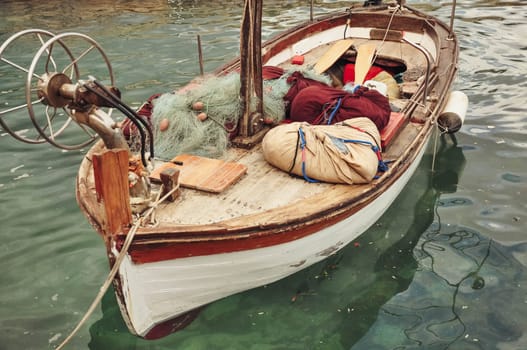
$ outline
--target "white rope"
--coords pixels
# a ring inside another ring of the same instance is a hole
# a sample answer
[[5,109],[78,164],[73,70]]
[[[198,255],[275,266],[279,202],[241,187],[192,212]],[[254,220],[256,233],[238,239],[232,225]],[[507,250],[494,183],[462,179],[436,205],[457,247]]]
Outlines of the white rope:
[[160,200],[159,198],[163,189],[163,185],[160,189],[156,200],[144,215],[137,220],[127,234],[124,244],[109,274],[89,308],[73,330],[56,349],[58,350],[63,349],[66,344],[70,341],[88,319],[102,299],[107,290],[114,279],[124,258],[125,257],[138,229],[143,222],[143,220],[149,217],[160,203],[162,202],[178,189],[179,189],[179,185],[177,185],[163,196]]
[[396,6],[391,16],[387,27],[383,38],[379,46],[376,50],[374,56],[372,60],[372,62],[375,62],[376,58],[377,58],[378,54],[384,45],[390,29],[393,19],[396,13],[400,8],[400,5],[396,5]]

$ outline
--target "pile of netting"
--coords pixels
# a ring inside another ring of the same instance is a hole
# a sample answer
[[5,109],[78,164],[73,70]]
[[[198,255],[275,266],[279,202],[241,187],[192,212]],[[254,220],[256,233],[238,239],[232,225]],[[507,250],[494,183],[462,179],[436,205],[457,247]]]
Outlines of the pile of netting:
[[[238,73],[231,73],[224,76],[215,76],[205,77],[176,92],[164,94],[153,100],[153,112],[151,118],[154,135],[154,146],[156,157],[167,160],[184,153],[215,158],[221,157],[227,148],[230,138],[236,134],[238,121],[241,116],[240,85],[240,77]],[[263,95],[264,117],[267,123],[277,123],[285,118],[285,107],[283,99],[290,87],[286,80],[294,71],[287,71],[278,78],[263,81]],[[301,71],[307,77],[331,85],[330,77],[324,75],[318,75],[311,70]],[[251,106],[254,111],[255,106]]]

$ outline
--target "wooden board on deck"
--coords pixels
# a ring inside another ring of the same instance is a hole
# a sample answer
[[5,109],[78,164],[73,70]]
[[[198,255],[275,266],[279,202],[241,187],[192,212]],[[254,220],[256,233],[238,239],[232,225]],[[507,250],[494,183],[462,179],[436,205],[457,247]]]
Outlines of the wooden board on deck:
[[317,62],[314,67],[314,69],[317,74],[321,74],[331,67],[351,46],[353,43],[353,39],[343,39],[334,43]]
[[357,53],[355,65],[355,84],[362,85],[366,76],[372,65],[376,49],[376,45],[372,43],[367,43],[357,47]]
[[155,182],[160,182],[160,174],[164,169],[171,168],[176,168],[180,170],[179,182],[180,186],[215,193],[220,193],[237,181],[242,176],[246,173],[247,169],[245,165],[237,163],[185,154],[176,157],[169,162],[165,163],[150,173],[150,179]]

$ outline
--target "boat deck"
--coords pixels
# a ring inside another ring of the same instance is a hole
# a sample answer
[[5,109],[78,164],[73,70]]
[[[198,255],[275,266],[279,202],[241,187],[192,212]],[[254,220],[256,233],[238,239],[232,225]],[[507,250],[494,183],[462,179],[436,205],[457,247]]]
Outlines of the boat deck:
[[[263,157],[260,144],[251,149],[230,148],[222,160],[235,162],[247,166],[247,173],[234,184],[221,193],[213,193],[182,187],[179,197],[172,203],[166,202],[160,205],[156,213],[157,223],[162,225],[200,225],[215,224],[253,215],[255,220],[270,220],[277,215],[307,215],[294,210],[306,210],[305,201],[322,201],[319,208],[315,206],[314,211],[326,205],[333,206],[335,201],[334,196],[327,196],[328,192],[338,193],[349,199],[361,195],[373,185],[358,185],[319,183],[310,183],[299,177],[293,176],[268,164]],[[408,122],[403,125],[389,146],[383,153],[384,160],[394,160],[401,156],[415,138],[421,128],[420,124]],[[419,60],[414,48],[407,46],[402,50],[402,43],[384,42],[379,54],[389,57],[396,57],[405,61],[409,67],[421,67],[425,60]],[[284,69],[304,69],[315,64],[332,44],[326,44],[304,54],[304,65],[300,67],[287,62],[280,65]],[[390,101],[395,106],[402,106],[406,103],[405,99]],[[359,45],[367,40],[357,39],[355,44]],[[268,215],[256,216],[267,211]],[[196,208],[202,208],[197,212]]]
[[[159,206],[156,212],[156,219],[159,223],[168,224],[212,224],[236,218],[260,213],[280,208],[293,206],[307,200],[312,201],[316,195],[331,192],[347,193],[350,197],[354,191],[357,196],[367,190],[371,185],[356,185],[321,183],[310,183],[299,177],[291,176],[285,172],[272,166],[266,162],[263,156],[260,144],[250,150],[231,148],[223,160],[236,162],[247,166],[247,173],[234,184],[221,193],[213,193],[187,188],[182,188],[179,196],[173,203],[165,202]],[[419,132],[421,124],[408,123],[383,155],[384,160],[394,160],[408,147],[409,143]],[[203,209],[196,212],[196,208]],[[306,213],[296,213],[300,215]]]

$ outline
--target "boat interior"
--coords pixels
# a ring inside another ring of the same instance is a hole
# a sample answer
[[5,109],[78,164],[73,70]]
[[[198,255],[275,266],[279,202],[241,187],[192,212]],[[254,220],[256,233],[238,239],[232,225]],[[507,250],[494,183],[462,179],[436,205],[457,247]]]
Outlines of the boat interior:
[[[382,130],[382,158],[390,168],[368,184],[312,183],[274,167],[264,160],[261,144],[257,142],[251,147],[229,147],[221,159],[211,159],[200,157],[188,158],[190,155],[178,155],[170,162],[156,161],[151,176],[153,193],[160,188],[159,172],[172,167],[180,171],[178,196],[169,202],[165,201],[158,206],[147,227],[141,230],[140,234],[159,233],[160,227],[170,227],[171,231],[185,230],[198,231],[205,227],[233,227],[280,224],[302,220],[354,203],[359,206],[372,193],[382,191],[382,187],[397,177],[397,173],[405,169],[405,164],[411,161],[416,147],[423,147],[419,140],[429,133],[430,117],[438,100],[444,97],[440,87],[434,86],[438,75],[449,68],[438,64],[441,53],[440,36],[435,30],[448,31],[443,27],[423,20],[414,32],[393,31],[381,28],[355,27],[348,33],[354,44],[327,70],[334,86],[342,86],[340,78],[344,64],[355,61],[357,47],[367,43],[376,45],[376,61],[372,62],[396,74],[400,95],[390,100],[392,112],[389,125]],[[278,66],[287,70],[314,66],[346,30],[344,24],[336,29],[340,36],[313,40],[308,45],[308,38],[287,46],[263,47],[265,65]],[[79,186],[89,192],[94,192],[92,169],[89,161],[92,153],[100,149],[100,145],[93,148],[87,156],[88,162],[81,167]],[[303,56],[301,66],[293,59],[299,55]],[[387,11],[386,16],[392,15]]]

